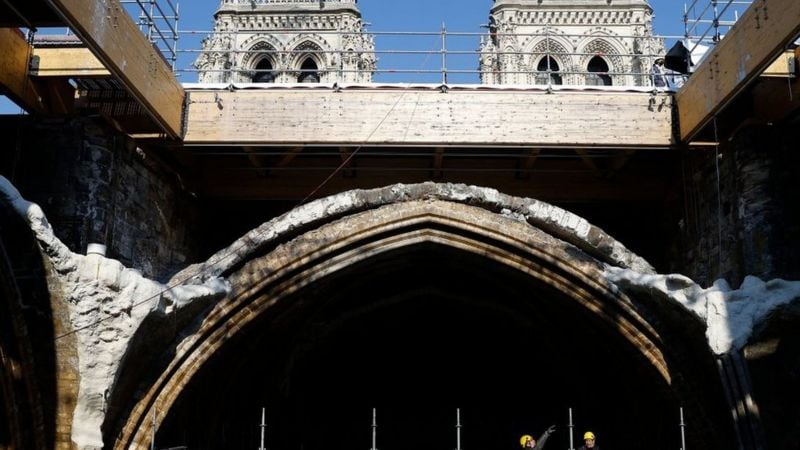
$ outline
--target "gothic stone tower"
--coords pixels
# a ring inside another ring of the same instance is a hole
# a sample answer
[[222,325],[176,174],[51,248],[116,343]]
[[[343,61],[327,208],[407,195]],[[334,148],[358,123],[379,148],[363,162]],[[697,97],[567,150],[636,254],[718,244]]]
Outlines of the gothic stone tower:
[[216,14],[214,33],[203,41],[203,52],[194,64],[199,72],[199,81],[207,83],[250,82],[273,83],[324,82],[370,82],[376,63],[373,39],[365,34],[356,0],[223,0]]
[[663,41],[653,37],[652,25],[653,11],[646,0],[495,0],[490,16],[490,34],[481,41],[481,82],[485,84],[541,84],[646,86],[651,83],[647,74],[656,56],[664,53]]

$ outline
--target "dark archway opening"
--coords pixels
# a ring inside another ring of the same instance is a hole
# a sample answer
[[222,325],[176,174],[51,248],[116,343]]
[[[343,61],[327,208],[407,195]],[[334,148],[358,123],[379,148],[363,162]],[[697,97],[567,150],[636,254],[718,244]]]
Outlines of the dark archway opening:
[[610,86],[613,84],[611,76],[608,73],[610,69],[606,61],[601,56],[595,56],[589,61],[587,69],[589,73],[587,75],[587,85],[598,86]]
[[624,450],[642,448],[672,450],[679,446],[678,404],[670,388],[619,333],[561,292],[519,272],[469,253],[438,245],[424,244],[383,254],[332,275],[273,307],[271,317],[262,317],[237,336],[190,383],[157,433],[157,448],[185,445],[192,449],[258,448],[261,408],[268,410],[267,447],[273,450],[369,449],[371,408],[378,408],[378,449],[387,450],[455,448],[455,408],[461,408],[463,449],[515,449],[521,433],[539,434],[552,423],[559,427],[548,448],[567,448],[567,411],[574,407],[576,436],[589,428],[597,434],[600,446]]
[[562,76],[558,72],[560,71],[560,67],[556,60],[552,57],[548,56],[539,61],[537,68],[536,83],[539,84],[545,84],[562,85]]
[[320,75],[318,71],[318,67],[316,63],[312,57],[307,57],[303,62],[300,69],[300,73],[298,77],[298,83],[320,83]]
[[275,74],[273,71],[273,66],[271,62],[268,58],[262,58],[258,63],[255,68],[255,73],[253,76],[252,81],[255,83],[275,83]]

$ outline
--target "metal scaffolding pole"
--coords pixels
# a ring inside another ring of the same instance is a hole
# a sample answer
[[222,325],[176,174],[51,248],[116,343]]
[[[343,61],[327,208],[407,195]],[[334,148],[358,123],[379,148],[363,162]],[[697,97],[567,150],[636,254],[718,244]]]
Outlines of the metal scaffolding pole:
[[265,408],[262,407],[262,413],[260,429],[260,445],[259,450],[266,450],[265,443],[265,431],[266,427],[265,414]]

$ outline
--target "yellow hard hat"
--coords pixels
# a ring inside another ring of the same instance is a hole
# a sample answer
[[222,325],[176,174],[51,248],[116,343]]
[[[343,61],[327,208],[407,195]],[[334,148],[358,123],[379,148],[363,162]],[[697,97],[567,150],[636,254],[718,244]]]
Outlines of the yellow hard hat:
[[525,447],[528,442],[534,439],[533,438],[531,435],[526,435],[528,434],[521,436],[520,441],[519,441],[521,446],[524,447]]
[[590,439],[594,440],[595,438],[594,432],[588,431],[584,434],[583,439],[586,440]]

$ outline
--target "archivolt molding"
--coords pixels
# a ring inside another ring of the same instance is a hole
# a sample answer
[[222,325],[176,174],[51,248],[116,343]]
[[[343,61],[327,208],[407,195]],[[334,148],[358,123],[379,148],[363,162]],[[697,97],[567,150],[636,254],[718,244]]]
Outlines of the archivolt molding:
[[569,72],[575,71],[575,65],[573,59],[568,51],[569,43],[561,39],[552,37],[539,39],[530,45],[526,51],[530,58],[527,65],[532,72],[537,72],[537,69],[539,61],[549,55],[559,64],[560,71]]
[[[271,61],[274,69],[285,65],[285,57],[282,53],[277,53],[281,46],[280,42],[272,36],[257,36],[245,41],[242,46],[247,52],[243,57],[240,66],[246,70],[253,70],[260,60],[267,58]],[[260,50],[271,52],[267,54],[255,53]]]
[[580,62],[579,66],[585,69],[589,62],[595,55],[590,53],[597,53],[609,63],[610,72],[623,71],[625,66],[624,61],[625,57],[619,55],[626,55],[626,51],[618,45],[618,38],[606,35],[595,34],[581,42],[578,46],[578,53],[588,53],[586,54],[579,57]]
[[494,189],[460,184],[441,184],[428,182],[410,185],[400,184],[368,190],[354,190],[312,201],[265,223],[209,258],[205,263],[190,266],[174,276],[172,282],[193,277],[213,277],[223,275],[265,248],[275,246],[293,237],[300,231],[356,213],[390,204],[429,199],[467,204],[498,213],[514,217],[574,245],[598,260],[617,267],[628,268],[643,273],[656,273],[651,265],[601,229],[582,218],[563,209],[535,199],[510,196]]
[[263,34],[258,34],[249,37],[240,43],[239,47],[245,49],[251,49],[257,46],[265,44],[275,49],[283,49],[284,47],[281,41],[273,35]]
[[322,71],[333,65],[334,54],[329,53],[327,54],[323,53],[324,49],[330,50],[335,48],[326,41],[323,37],[313,34],[304,34],[295,37],[287,43],[286,47],[291,51],[289,58],[291,62],[289,64],[292,69],[299,70],[301,64],[309,56],[313,58],[317,65],[319,70]]

